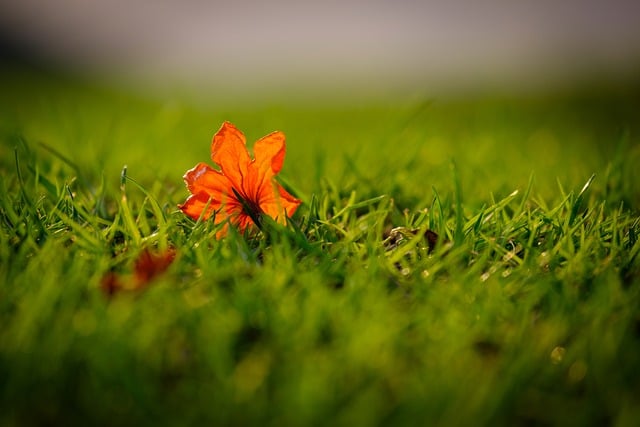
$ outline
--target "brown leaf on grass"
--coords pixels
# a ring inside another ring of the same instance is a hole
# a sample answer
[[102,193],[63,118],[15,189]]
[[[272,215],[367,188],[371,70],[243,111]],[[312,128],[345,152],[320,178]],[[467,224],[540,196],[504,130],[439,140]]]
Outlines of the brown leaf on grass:
[[[396,227],[385,233],[385,241],[383,242],[387,250],[392,250],[397,248],[402,243],[409,240],[419,232],[419,229],[411,229],[404,227]],[[424,232],[429,254],[433,251],[438,243],[439,237],[437,233],[429,229]],[[444,243],[446,243],[445,239]]]
[[434,250],[437,243],[439,237],[437,233],[429,229],[428,228],[424,234],[424,235],[427,240],[427,244],[429,249],[429,252],[432,252]]
[[162,273],[168,268],[175,259],[176,253],[174,249],[170,248],[163,252],[154,252],[146,248],[145,248],[138,257],[135,262],[134,267],[135,288],[139,289],[143,287],[149,282]]
[[151,281],[159,276],[169,267],[176,257],[176,252],[174,248],[169,248],[163,251],[155,251],[145,247],[134,261],[133,274],[124,275],[111,271],[106,274],[102,277],[100,286],[102,290],[108,297],[112,297],[117,293],[124,291],[134,291],[144,289]]
[[[402,245],[416,237],[421,230],[417,228],[413,228],[413,229],[401,226],[390,229],[384,233],[385,240],[384,238],[383,244],[387,251],[393,251],[397,249]],[[432,254],[439,241],[442,243],[449,243],[446,239],[442,242],[438,234],[428,228],[422,235],[426,243],[426,247],[420,244],[416,246],[416,248],[409,251],[406,255],[413,254],[417,251],[414,249],[426,249],[427,254]],[[394,265],[400,272],[404,269],[400,262],[395,262]]]
[[121,279],[119,275],[114,272],[110,271],[102,277],[100,285],[101,289],[108,297],[112,297],[115,293],[123,289],[123,284]]

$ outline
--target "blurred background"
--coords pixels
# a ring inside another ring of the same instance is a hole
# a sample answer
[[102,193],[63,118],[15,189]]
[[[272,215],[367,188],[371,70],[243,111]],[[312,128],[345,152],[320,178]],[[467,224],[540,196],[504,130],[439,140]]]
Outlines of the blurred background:
[[[0,0],[0,94],[0,136],[6,135],[0,154],[12,160],[15,145],[43,143],[85,166],[97,181],[102,170],[115,183],[124,163],[139,177],[164,177],[176,187],[175,204],[183,199],[182,173],[209,156],[209,139],[223,120],[230,120],[246,132],[249,143],[277,128],[286,132],[289,141],[286,174],[296,179],[298,194],[320,192],[322,179],[332,176],[342,190],[357,189],[362,197],[392,194],[406,206],[424,206],[430,203],[432,185],[449,194],[451,159],[458,161],[461,180],[480,205],[494,193],[526,188],[532,174],[536,175],[536,190],[554,197],[560,182],[568,188],[580,188],[594,172],[604,188],[619,188],[619,198],[626,197],[635,168],[620,166],[640,157],[640,8],[638,0],[530,0],[445,1],[377,0],[273,1],[83,0]],[[638,188],[629,204],[640,204]]]
[[274,0],[267,2],[255,0],[222,1],[136,0],[93,1],[89,0],[0,0],[0,36],[3,58],[19,59],[61,70],[79,72],[123,82],[140,89],[165,90],[172,87],[191,88],[194,93],[201,93],[205,87],[228,95],[280,93],[335,96],[359,94],[369,96],[396,94],[455,94],[479,91],[525,92],[604,82],[624,84],[640,72],[640,2],[634,0],[444,1],[336,0],[314,1]]

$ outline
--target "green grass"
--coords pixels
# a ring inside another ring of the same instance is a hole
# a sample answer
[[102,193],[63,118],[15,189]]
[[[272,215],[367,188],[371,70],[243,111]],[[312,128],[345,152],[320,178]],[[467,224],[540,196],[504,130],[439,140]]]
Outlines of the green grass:
[[[634,425],[640,417],[640,191],[637,167],[640,160],[638,96],[616,92],[513,98],[391,100],[386,104],[275,104],[264,101],[226,108],[223,103],[204,105],[177,98],[156,100],[53,78],[3,75],[0,108],[0,277],[0,425],[379,425]],[[187,195],[181,176],[198,161],[209,161],[209,141],[224,119],[234,122],[253,141],[274,129],[284,130],[289,142],[281,181],[304,202],[288,228],[270,224],[255,238],[232,234],[218,242],[213,225],[187,219],[176,207]],[[110,298],[101,290],[101,279],[112,271],[126,276],[143,247],[176,248],[177,260],[142,292],[123,291]],[[440,235],[432,252],[423,235],[428,229]]]

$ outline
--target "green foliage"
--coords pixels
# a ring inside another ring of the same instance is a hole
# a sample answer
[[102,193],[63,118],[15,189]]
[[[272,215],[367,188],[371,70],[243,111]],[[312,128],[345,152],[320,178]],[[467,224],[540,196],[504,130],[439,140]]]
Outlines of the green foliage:
[[[537,99],[481,99],[418,105],[395,99],[385,106],[260,105],[230,111],[219,106],[195,107],[184,100],[162,103],[68,82],[33,78],[2,84],[7,96],[0,106],[0,262],[0,425],[78,424],[255,425],[512,425],[516,424],[631,425],[640,417],[640,243],[639,188],[634,175],[639,156],[637,106],[632,96]],[[286,228],[266,220],[261,234],[215,239],[217,228],[209,222],[187,219],[176,207],[187,195],[180,176],[197,162],[208,160],[210,137],[224,119],[233,121],[253,140],[277,128],[287,132],[288,149],[281,182],[305,202]],[[145,248],[176,249],[177,260],[143,290],[104,294],[101,283],[110,272],[128,276],[139,253]]]

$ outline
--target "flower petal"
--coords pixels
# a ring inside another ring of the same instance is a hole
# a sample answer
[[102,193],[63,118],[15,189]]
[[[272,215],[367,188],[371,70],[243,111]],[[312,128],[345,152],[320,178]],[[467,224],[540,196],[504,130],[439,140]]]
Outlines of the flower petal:
[[214,199],[222,202],[230,191],[230,184],[228,178],[220,172],[215,170],[205,163],[200,163],[193,168],[187,171],[183,177],[189,191],[193,194],[201,192],[206,193]]
[[299,206],[303,202],[296,198],[285,190],[282,186],[278,185],[277,184],[280,197],[280,202],[286,214],[286,216],[291,217],[295,212]]
[[255,225],[253,221],[248,215],[244,214],[240,214],[234,223],[240,233],[244,233],[247,229],[252,229]]
[[290,217],[294,214],[297,209],[302,202],[298,199],[293,196],[289,193],[281,186],[277,185],[279,193],[280,198],[279,203],[284,213],[282,218]]
[[244,212],[242,204],[234,198],[231,198],[221,209],[216,215],[215,223],[228,220],[228,221],[216,234],[216,238],[224,237],[227,233],[229,223],[233,225],[240,233],[244,233],[245,229],[254,227],[254,223],[249,215]]
[[260,201],[260,207],[264,213],[273,219],[282,224],[286,223],[286,218],[292,216],[297,209],[301,202],[285,190],[282,186],[277,183],[273,182],[271,188],[270,192],[263,192]]
[[275,131],[263,137],[256,142],[253,149],[255,158],[255,162],[259,170],[266,172],[270,170],[273,175],[277,174],[282,168],[284,161],[286,151],[285,142],[285,134],[279,131]]
[[211,159],[221,168],[222,172],[228,179],[233,187],[237,189],[240,193],[246,194],[244,186],[245,184],[245,179],[249,174],[248,169],[251,162],[246,146],[246,140],[244,134],[229,122],[225,121],[216,133],[213,138],[211,146]]
[[272,179],[282,168],[286,152],[285,139],[284,133],[277,131],[269,134],[258,140],[254,145],[254,150],[255,160],[251,168],[249,194],[246,195],[255,200],[260,200],[265,191],[273,192],[272,185]]
[[[186,199],[185,203],[178,206],[185,214],[195,220],[198,220],[202,214],[204,220],[208,219],[214,212],[220,208],[221,202],[212,199],[208,193],[200,192],[190,196]],[[219,222],[218,216],[216,216],[216,223]]]

